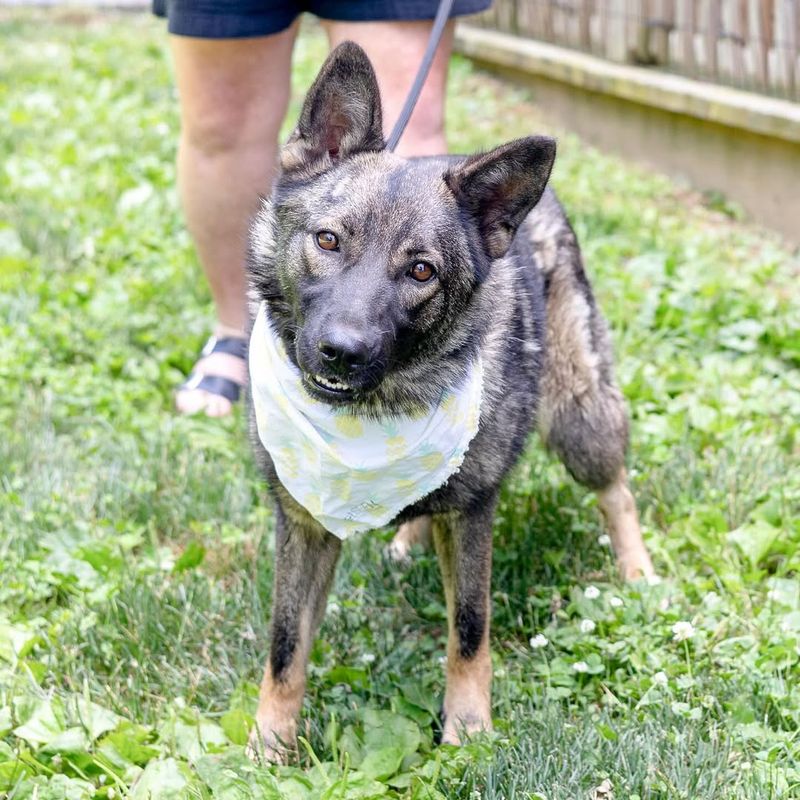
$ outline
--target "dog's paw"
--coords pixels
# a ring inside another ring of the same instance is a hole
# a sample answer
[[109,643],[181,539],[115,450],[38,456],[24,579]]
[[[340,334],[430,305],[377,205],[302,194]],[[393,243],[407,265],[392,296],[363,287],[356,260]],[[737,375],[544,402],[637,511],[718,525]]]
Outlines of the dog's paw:
[[644,580],[648,583],[657,583],[659,579],[655,572],[650,556],[646,549],[642,546],[618,554],[617,561],[618,570],[622,579],[628,582],[632,582],[640,580]]
[[411,545],[407,542],[395,536],[392,540],[386,547],[384,552],[387,559],[394,564],[401,567],[407,567],[411,561]]
[[467,743],[470,738],[479,734],[489,732],[493,729],[490,715],[472,714],[458,715],[444,715],[444,723],[441,738],[441,743],[459,746]]
[[400,525],[397,532],[385,551],[388,559],[401,566],[407,566],[411,558],[411,551],[414,545],[419,545],[423,547],[429,547],[431,539],[431,518],[427,516],[421,516]]
[[256,723],[250,733],[246,750],[246,754],[253,762],[261,764],[275,764],[284,765],[290,762],[296,754],[296,733],[293,726],[285,731],[286,736],[280,736],[273,730],[274,726]]

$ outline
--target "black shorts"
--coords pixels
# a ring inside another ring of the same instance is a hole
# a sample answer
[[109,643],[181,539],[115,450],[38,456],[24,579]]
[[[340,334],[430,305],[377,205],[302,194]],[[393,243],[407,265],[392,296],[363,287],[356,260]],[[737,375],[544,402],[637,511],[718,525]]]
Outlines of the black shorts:
[[[309,12],[321,18],[339,21],[433,20],[438,6],[438,0],[179,0],[153,0],[153,10],[156,15],[168,18],[168,31],[173,34],[212,39],[239,38],[270,35],[287,29],[302,12]],[[454,0],[451,16],[458,16],[480,12],[488,8],[493,0]]]

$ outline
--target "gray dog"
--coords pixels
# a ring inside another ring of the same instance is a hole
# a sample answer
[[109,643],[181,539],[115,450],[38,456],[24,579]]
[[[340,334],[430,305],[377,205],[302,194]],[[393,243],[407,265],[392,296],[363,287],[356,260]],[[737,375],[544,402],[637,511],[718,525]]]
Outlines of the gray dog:
[[385,151],[378,89],[372,66],[360,47],[346,42],[331,54],[309,92],[297,127],[281,154],[281,178],[253,222],[249,271],[254,329],[250,355],[253,400],[252,427],[256,453],[276,500],[276,548],[271,644],[251,746],[277,760],[293,745],[305,686],[306,663],[345,534],[393,521],[401,525],[391,550],[401,558],[413,542],[431,533],[443,575],[449,621],[443,741],[453,743],[491,726],[489,629],[492,521],[501,483],[518,458],[534,425],[577,481],[597,491],[623,578],[653,575],[623,466],[629,431],[625,404],[614,380],[608,332],[584,272],[576,238],[553,192],[546,188],[556,150],[553,139],[532,136],[471,157],[405,159]]

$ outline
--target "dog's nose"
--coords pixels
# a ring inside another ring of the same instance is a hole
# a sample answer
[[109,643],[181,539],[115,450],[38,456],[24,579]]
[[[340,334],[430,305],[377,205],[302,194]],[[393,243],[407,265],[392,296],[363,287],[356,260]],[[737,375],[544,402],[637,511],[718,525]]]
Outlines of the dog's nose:
[[339,330],[331,332],[318,342],[318,350],[323,361],[331,368],[339,373],[346,374],[353,372],[370,364],[372,349],[365,338],[353,332]]

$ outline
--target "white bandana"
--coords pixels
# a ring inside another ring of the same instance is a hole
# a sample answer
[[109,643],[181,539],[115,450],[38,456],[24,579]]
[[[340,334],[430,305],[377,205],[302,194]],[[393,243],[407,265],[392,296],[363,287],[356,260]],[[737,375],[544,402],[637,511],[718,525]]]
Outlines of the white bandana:
[[259,436],[285,488],[318,522],[342,540],[352,534],[386,525],[403,509],[440,487],[459,469],[469,445],[478,428],[483,372],[479,358],[467,378],[457,390],[444,392],[436,406],[416,417],[406,415],[376,420],[352,414],[312,398],[303,386],[301,374],[286,354],[282,343],[267,320],[266,309],[262,302],[252,332],[249,354],[251,389]]

